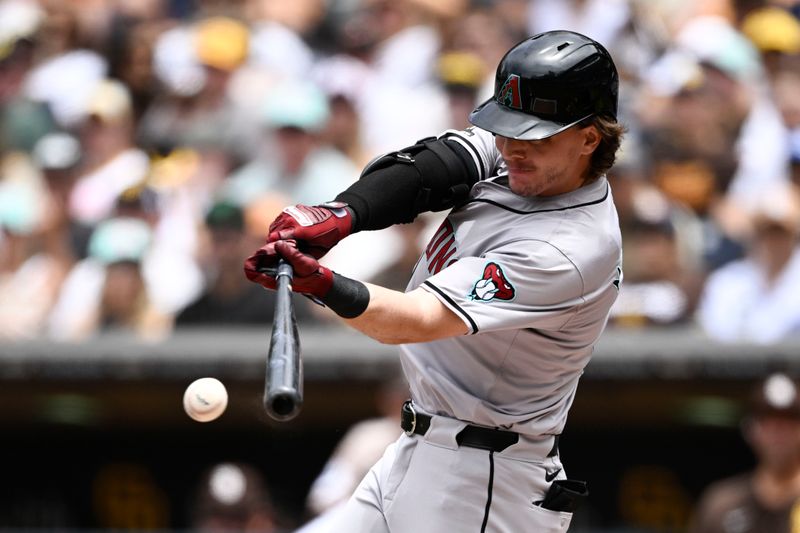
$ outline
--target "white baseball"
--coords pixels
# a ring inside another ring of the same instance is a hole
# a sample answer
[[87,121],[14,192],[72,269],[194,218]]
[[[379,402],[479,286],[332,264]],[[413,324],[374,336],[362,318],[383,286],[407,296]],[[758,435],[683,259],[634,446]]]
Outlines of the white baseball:
[[191,418],[199,422],[206,422],[211,421],[217,418],[225,411],[228,401],[228,395],[225,387],[219,380],[209,377],[205,377],[196,380],[189,385],[186,390],[183,397],[183,405],[186,412]]
[[481,280],[476,283],[475,288],[475,293],[480,300],[487,300],[491,299],[494,294],[498,292],[498,288],[492,280]]

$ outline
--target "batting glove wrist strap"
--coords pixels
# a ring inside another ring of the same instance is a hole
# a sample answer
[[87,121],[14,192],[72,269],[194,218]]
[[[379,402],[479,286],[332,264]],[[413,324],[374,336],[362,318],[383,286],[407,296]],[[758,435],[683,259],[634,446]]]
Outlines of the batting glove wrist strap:
[[362,282],[342,276],[334,272],[333,275],[333,282],[326,295],[319,299],[338,315],[344,318],[355,318],[359,316],[367,309],[370,299],[370,294],[368,289]]

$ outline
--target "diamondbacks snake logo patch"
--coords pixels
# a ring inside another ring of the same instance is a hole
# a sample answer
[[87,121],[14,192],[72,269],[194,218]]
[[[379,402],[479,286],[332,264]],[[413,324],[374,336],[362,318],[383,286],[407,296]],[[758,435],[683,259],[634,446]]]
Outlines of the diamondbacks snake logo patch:
[[486,302],[496,299],[503,300],[512,300],[515,295],[515,289],[512,284],[508,281],[501,267],[497,263],[489,262],[484,269],[483,277],[475,283],[471,292],[468,296],[471,300]]

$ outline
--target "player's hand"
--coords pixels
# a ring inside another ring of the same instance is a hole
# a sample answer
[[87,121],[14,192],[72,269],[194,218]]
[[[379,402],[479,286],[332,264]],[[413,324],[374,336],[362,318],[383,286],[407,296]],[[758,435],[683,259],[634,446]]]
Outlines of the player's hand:
[[275,275],[278,271],[274,268],[261,266],[263,258],[269,256],[268,264],[274,261],[277,265],[277,255],[283,258],[293,267],[292,291],[322,298],[328,293],[333,283],[333,272],[329,269],[320,265],[316,258],[299,250],[296,243],[292,240],[281,240],[268,244],[258,250],[245,261],[244,271],[248,279],[274,291],[277,286]]
[[267,244],[290,239],[296,241],[299,249],[315,258],[319,259],[341,240],[350,234],[353,229],[353,222],[352,213],[342,202],[333,202],[317,206],[297,205],[286,207],[283,211],[272,223],[269,228]]

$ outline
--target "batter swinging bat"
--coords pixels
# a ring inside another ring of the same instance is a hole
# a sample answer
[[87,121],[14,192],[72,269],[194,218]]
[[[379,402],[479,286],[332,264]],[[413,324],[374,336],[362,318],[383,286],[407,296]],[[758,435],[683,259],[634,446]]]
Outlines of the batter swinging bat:
[[292,266],[280,259],[277,269],[276,277],[276,298],[272,333],[266,367],[266,376],[263,403],[269,417],[279,421],[286,421],[295,417],[300,411],[303,401],[303,380],[298,331],[291,294],[291,284],[293,273]]

